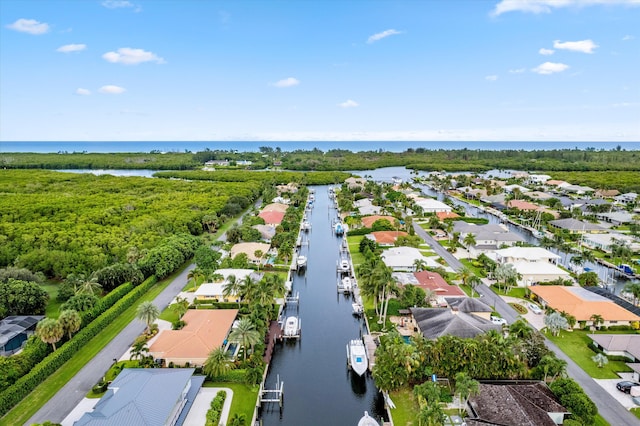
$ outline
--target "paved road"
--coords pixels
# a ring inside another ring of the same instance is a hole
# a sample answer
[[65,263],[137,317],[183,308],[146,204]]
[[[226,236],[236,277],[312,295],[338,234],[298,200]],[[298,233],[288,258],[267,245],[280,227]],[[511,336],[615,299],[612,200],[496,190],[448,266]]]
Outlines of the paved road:
[[461,262],[434,239],[417,223],[413,223],[414,230],[415,230],[417,235],[418,235],[427,243],[428,243],[435,252],[446,261],[449,266],[455,270],[458,271],[464,267]]
[[[130,323],[101,351],[88,363],[25,424],[41,423],[49,419],[54,423],[60,423],[74,408],[103,376],[108,369],[113,365],[114,359],[118,359],[129,348],[133,342],[144,330],[146,326],[142,321],[135,320]],[[154,299],[154,303],[162,311],[182,289],[186,283],[188,272],[196,266],[191,264],[159,295]]]
[[[596,405],[601,416],[613,426],[625,426],[640,425],[640,421],[612,396],[607,392],[586,373],[570,358],[552,342],[545,337],[546,346],[555,353],[557,357],[567,362],[567,375],[575,380],[583,389]],[[489,281],[484,278],[483,283],[476,287],[476,291],[482,295],[482,300],[493,308],[511,324],[519,318],[519,314],[506,302],[488,287]],[[414,229],[431,247],[436,253],[445,259],[453,269],[458,270],[463,266],[452,254],[448,252],[422,228],[414,222]]]
[[[113,364],[115,359],[119,359],[130,347],[134,341],[145,329],[145,324],[137,319],[129,324],[100,352],[90,361],[31,418],[26,424],[41,423],[48,420],[54,423],[60,423],[75,407],[104,375]],[[186,275],[197,265],[191,264],[177,277],[154,300],[154,303],[162,312],[169,304],[182,290],[188,280]],[[227,236],[223,233],[217,240],[225,241]],[[242,217],[250,211],[246,211],[237,221],[241,223]],[[256,202],[256,206],[260,206],[261,198]]]

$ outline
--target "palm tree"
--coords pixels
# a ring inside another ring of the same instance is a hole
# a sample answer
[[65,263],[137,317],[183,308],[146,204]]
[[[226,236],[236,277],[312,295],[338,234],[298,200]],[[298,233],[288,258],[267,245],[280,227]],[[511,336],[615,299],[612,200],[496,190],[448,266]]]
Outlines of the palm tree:
[[604,365],[608,364],[608,357],[602,353],[598,353],[592,357],[592,360],[597,364],[598,368],[602,368],[605,366]]
[[632,294],[634,298],[634,305],[638,305],[638,299],[640,299],[640,282],[636,282],[634,283],[632,282],[627,284],[624,288],[624,291]]
[[258,271],[260,270],[260,266],[262,261],[262,257],[264,256],[264,252],[261,250],[255,250],[254,255],[258,260],[258,265],[257,263]]
[[145,358],[149,352],[149,350],[147,345],[147,341],[143,339],[137,339],[132,346],[130,352],[130,360],[134,360],[137,359],[141,361]]
[[513,285],[518,283],[516,282],[520,277],[513,264],[505,263],[497,266],[494,272],[494,277],[498,284],[503,283],[504,285],[503,291],[508,292]]
[[476,275],[474,274],[469,277],[467,283],[471,288],[472,292],[471,297],[473,297],[474,293],[475,290],[478,285],[482,284],[482,280]]
[[93,276],[89,278],[83,277],[78,281],[74,287],[75,294],[80,294],[97,295],[101,293],[102,287],[98,281],[97,277]]
[[422,271],[426,270],[428,266],[425,260],[421,259],[415,259],[414,262],[414,266],[416,271]]
[[460,413],[466,407],[469,397],[473,395],[477,395],[479,392],[479,382],[471,378],[468,374],[464,372],[460,372],[455,375],[455,388],[456,394],[458,394],[461,402],[463,402]]
[[178,297],[175,301],[177,302],[172,305],[172,310],[177,313],[179,321],[181,319],[183,315],[187,312],[190,304],[188,300],[187,299],[182,297]]
[[215,348],[210,353],[203,366],[203,372],[212,380],[224,375],[230,371],[235,367],[230,357],[224,348]]
[[260,342],[262,337],[250,319],[246,318],[242,318],[231,332],[229,335],[229,340],[234,342],[241,343],[244,349],[244,360],[246,360],[247,352],[256,344]]
[[237,279],[235,275],[232,274],[227,277],[226,282],[223,288],[222,293],[226,300],[230,297],[236,297],[238,303],[238,307],[240,307],[240,301],[241,297],[240,296],[242,289],[242,282]]
[[557,312],[553,312],[550,314],[545,316],[544,321],[545,326],[551,331],[553,336],[558,336],[560,330],[568,328],[568,323],[567,319]]
[[144,321],[147,327],[146,332],[148,333],[150,330],[151,324],[159,317],[160,313],[159,309],[150,301],[145,301],[140,304],[137,308],[136,313],[136,317],[141,320]]
[[229,426],[245,426],[246,424],[246,419],[244,414],[242,414],[234,413],[233,417],[230,420]]
[[595,329],[599,329],[599,326],[604,323],[604,319],[601,315],[597,314],[593,314],[590,318],[590,319],[595,327],[597,328]]
[[50,318],[46,318],[37,323],[35,333],[43,342],[52,344],[53,350],[57,350],[55,344],[62,338],[64,334],[64,330],[62,326],[56,319]]
[[473,233],[467,233],[464,238],[463,241],[468,250],[471,247],[476,245],[476,239]]
[[513,323],[509,327],[509,332],[510,336],[517,337],[524,340],[528,339],[533,333],[533,329],[531,327],[527,322],[522,319],[519,319]]
[[69,339],[71,339],[73,333],[79,330],[82,324],[82,320],[80,316],[77,311],[73,310],[63,310],[60,314],[58,321],[62,327],[63,331],[67,333]]
[[191,270],[190,270],[187,276],[188,281],[193,279],[194,288],[194,292],[196,288],[202,281],[200,280],[204,280],[205,276],[203,272],[198,268],[197,267]]
[[266,280],[272,291],[274,295],[282,295],[286,292],[285,279],[283,276],[276,273],[266,275],[263,279]]

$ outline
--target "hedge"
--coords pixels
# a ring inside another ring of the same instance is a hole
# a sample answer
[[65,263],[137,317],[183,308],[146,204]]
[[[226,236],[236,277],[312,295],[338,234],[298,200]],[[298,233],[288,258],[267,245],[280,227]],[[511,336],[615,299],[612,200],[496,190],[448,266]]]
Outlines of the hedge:
[[50,354],[39,363],[27,374],[22,377],[0,394],[0,416],[4,416],[8,411],[23,399],[34,389],[51,375],[67,361],[81,348],[131,306],[158,281],[153,275],[119,300],[112,306],[79,332],[69,341],[57,350]]
[[218,426],[226,397],[226,391],[222,391],[217,392],[216,397],[211,401],[210,408],[206,415],[206,426]]

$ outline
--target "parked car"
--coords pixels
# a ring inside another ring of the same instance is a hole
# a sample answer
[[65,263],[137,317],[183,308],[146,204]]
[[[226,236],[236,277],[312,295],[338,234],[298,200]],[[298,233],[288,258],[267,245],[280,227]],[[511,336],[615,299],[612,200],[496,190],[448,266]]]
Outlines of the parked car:
[[528,303],[528,308],[534,313],[540,315],[538,314],[542,314],[542,309],[537,305],[531,302]]
[[490,318],[493,324],[500,325],[506,325],[508,324],[506,320],[503,318],[495,316],[492,315]]
[[631,388],[635,386],[640,386],[640,383],[629,381],[621,381],[616,384],[616,388],[620,391],[625,393],[629,393],[631,392]]

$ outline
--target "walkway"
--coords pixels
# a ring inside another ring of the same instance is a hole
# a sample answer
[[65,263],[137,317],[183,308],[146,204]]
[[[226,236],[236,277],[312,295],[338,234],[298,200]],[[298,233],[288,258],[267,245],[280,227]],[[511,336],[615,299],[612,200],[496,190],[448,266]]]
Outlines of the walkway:
[[[115,337],[70,380],[33,416],[28,420],[27,424],[42,423],[48,420],[54,423],[60,423],[83,399],[92,388],[104,375],[113,364],[115,360],[119,359],[130,347],[134,341],[145,330],[145,323],[136,319],[131,322]],[[187,276],[191,270],[195,268],[196,264],[190,264],[154,299],[154,303],[162,312],[182,290],[188,280]],[[217,240],[226,241],[226,235],[222,234]],[[246,211],[238,220],[240,223]],[[262,201],[258,200],[256,204]]]

